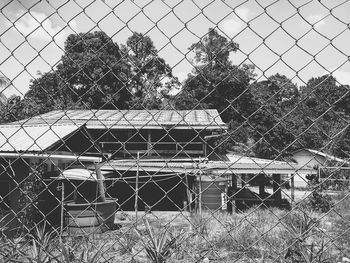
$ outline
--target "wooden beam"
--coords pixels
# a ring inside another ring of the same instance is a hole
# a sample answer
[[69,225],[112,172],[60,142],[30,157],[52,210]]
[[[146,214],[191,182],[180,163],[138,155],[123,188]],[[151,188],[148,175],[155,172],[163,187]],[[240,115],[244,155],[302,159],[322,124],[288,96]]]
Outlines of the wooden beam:
[[198,195],[199,201],[199,214],[202,215],[202,186],[201,173],[199,173],[199,182],[198,187],[199,185],[198,189],[199,191]]
[[296,175],[292,174],[290,175],[291,191],[291,202],[294,203],[295,199],[295,189],[294,176]]
[[151,155],[152,147],[152,141],[151,134],[151,130],[147,130],[147,156],[150,156]]
[[279,174],[274,174],[272,175],[273,183],[273,194],[275,201],[280,202],[282,198],[281,191],[281,175]]
[[265,174],[263,173],[258,175],[259,189],[259,195],[261,195],[262,196],[265,191]]
[[231,187],[231,192],[229,197],[231,205],[231,211],[228,211],[232,213],[233,213],[237,206],[236,204],[235,195],[237,191],[238,186],[237,183],[237,176],[236,174],[232,174],[231,177],[231,182],[232,180]]
[[135,192],[135,202],[134,204],[135,214],[136,222],[135,220],[136,227],[137,229],[138,217],[138,206],[139,190],[139,160],[140,156],[138,151],[137,156],[137,170],[136,175]]

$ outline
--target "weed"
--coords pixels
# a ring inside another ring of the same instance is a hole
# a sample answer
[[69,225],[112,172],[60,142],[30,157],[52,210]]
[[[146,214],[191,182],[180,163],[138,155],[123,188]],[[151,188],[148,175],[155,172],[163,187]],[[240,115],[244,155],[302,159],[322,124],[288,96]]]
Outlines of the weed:
[[129,229],[128,231],[124,232],[122,232],[122,236],[120,244],[121,245],[120,250],[121,254],[132,253],[132,248],[134,247],[138,240],[139,239],[137,233],[133,230],[135,229]]
[[306,202],[307,207],[313,210],[318,212],[325,213],[329,211],[332,207],[332,199],[329,195],[325,194],[320,191],[316,189],[312,192],[312,195],[310,196],[305,200]]
[[207,236],[208,234],[208,218],[204,217],[201,215],[196,215],[191,217],[191,221],[192,231],[200,235],[201,236]]
[[310,217],[305,211],[302,211],[302,214],[298,213],[292,214],[285,218],[286,227],[290,235],[288,247],[285,256],[286,261],[288,262],[313,263],[317,262],[321,263],[331,262],[326,256],[325,241],[326,243],[323,233],[319,229],[319,221],[315,218]]
[[30,248],[27,253],[26,258],[27,261],[31,263],[43,263],[50,262],[54,259],[56,258],[53,254],[53,249],[51,245],[51,242],[54,236],[54,232],[46,232],[45,229],[45,223],[44,226],[40,227],[36,225],[34,228],[34,235],[30,243]]
[[217,246],[226,248],[229,251],[242,254],[243,253],[252,257],[259,257],[259,252],[254,246],[259,237],[259,234],[252,224],[245,219],[240,219],[236,218],[238,219],[233,219],[229,222],[226,223],[226,227],[227,231],[223,231],[219,237],[216,242]]
[[23,240],[25,240],[21,238],[17,238],[15,239],[1,240],[0,251],[0,262],[20,262],[24,261],[25,256],[24,249]]
[[74,249],[73,249],[66,243],[61,240],[63,239],[60,239],[60,253],[58,262],[66,263],[70,263],[74,262],[76,258],[75,257],[74,252],[73,254]]
[[148,221],[144,218],[144,224],[146,228],[145,231],[145,235],[142,235],[140,231],[136,230],[141,240],[144,249],[145,249],[147,257],[154,263],[165,263],[171,256],[178,243],[177,241],[183,236],[181,235],[170,235],[168,228],[156,232],[150,225]]

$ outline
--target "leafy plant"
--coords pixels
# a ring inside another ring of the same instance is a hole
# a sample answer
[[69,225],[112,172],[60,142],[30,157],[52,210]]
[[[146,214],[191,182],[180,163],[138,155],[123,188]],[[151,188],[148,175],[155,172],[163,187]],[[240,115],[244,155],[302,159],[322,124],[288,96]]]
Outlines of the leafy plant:
[[24,258],[25,255],[23,251],[23,247],[22,243],[23,239],[21,238],[17,238],[12,240],[8,239],[2,239],[0,242],[1,242],[0,249],[0,262],[21,262],[25,259]]
[[323,193],[316,189],[308,199],[307,201],[308,205],[312,210],[324,213],[328,212],[332,207],[332,198],[328,195]]
[[144,236],[138,229],[137,232],[141,239],[141,241],[146,252],[148,258],[154,263],[165,263],[172,255],[174,250],[178,244],[179,239],[183,237],[182,233],[179,235],[171,235],[168,228],[156,232],[150,225],[148,221],[144,218],[144,223],[146,228]]
[[289,241],[289,246],[285,255],[286,262],[314,263],[317,262],[321,263],[332,262],[326,257],[325,240],[323,233],[318,229],[319,221],[314,218],[310,217],[307,213],[303,211],[302,215],[295,213],[286,218],[285,223],[286,223],[286,227],[291,237]]
[[194,232],[202,236],[207,236],[208,234],[208,218],[206,218],[201,215],[197,215],[193,217],[191,217],[191,225],[193,228]]
[[[43,191],[44,184],[43,183],[43,179],[45,172],[47,169],[47,165],[43,163],[36,167],[32,168],[28,176],[19,184],[20,192],[18,203],[20,206],[20,210],[17,216],[21,223],[21,227],[20,229],[22,233],[28,233],[26,232],[36,231],[36,224],[40,216],[38,205],[39,194]],[[15,175],[14,171],[11,172]]]
[[137,242],[138,238],[137,233],[132,229],[125,232],[122,232],[123,237],[122,238],[121,246],[120,251],[122,254],[131,253],[133,248]]
[[73,248],[70,246],[65,242],[63,242],[62,238],[60,238],[59,247],[60,251],[59,255],[59,259],[58,262],[67,263],[71,263],[75,261],[75,256],[73,252],[74,250],[74,246]]
[[88,247],[82,250],[80,254],[77,258],[79,263],[102,263],[113,262],[114,256],[107,253],[109,249],[105,249],[107,242],[97,247],[95,244],[88,241]]
[[54,232],[47,232],[45,229],[45,224],[41,227],[40,227],[36,225],[34,228],[34,234],[32,239],[30,243],[30,248],[27,253],[26,255],[26,259],[28,262],[39,263],[43,263],[50,262],[54,259],[56,258],[53,254],[53,249],[51,245],[51,242],[54,236]]

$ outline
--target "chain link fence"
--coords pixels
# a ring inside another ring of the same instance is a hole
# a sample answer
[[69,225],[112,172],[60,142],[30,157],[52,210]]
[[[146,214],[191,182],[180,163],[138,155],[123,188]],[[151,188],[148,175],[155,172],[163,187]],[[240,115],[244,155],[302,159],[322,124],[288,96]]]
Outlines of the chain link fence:
[[0,82],[1,86],[0,111],[0,254],[1,262],[299,262],[350,262],[349,161],[350,137],[349,120],[350,112],[349,63],[349,1],[151,1],[77,0],[37,1],[3,0],[0,4]]

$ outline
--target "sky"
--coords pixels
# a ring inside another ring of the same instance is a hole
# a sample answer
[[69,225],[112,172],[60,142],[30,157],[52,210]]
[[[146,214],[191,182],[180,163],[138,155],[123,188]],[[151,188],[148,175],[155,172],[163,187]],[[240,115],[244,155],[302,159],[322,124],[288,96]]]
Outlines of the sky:
[[0,73],[6,76],[13,83],[3,93],[7,96],[14,94],[23,96],[28,90],[32,79],[38,78],[40,72],[44,73],[54,70],[64,52],[64,42],[69,34],[86,33],[100,30],[105,32],[118,44],[125,44],[127,39],[134,32],[139,32],[151,37],[162,58],[173,68],[173,74],[183,81],[193,68],[192,58],[194,54],[188,49],[192,44],[197,42],[207,34],[209,28],[216,28],[220,34],[230,40],[239,44],[239,50],[230,57],[234,64],[241,65],[245,63],[254,65],[257,79],[262,80],[276,73],[285,75],[300,86],[305,84],[310,78],[330,74],[336,77],[340,84],[350,84],[350,65],[349,61],[350,47],[350,1],[342,0],[326,0],[322,1],[304,0],[249,0],[245,1],[237,0],[182,0],[128,0],[122,1],[110,0],[0,0]]

